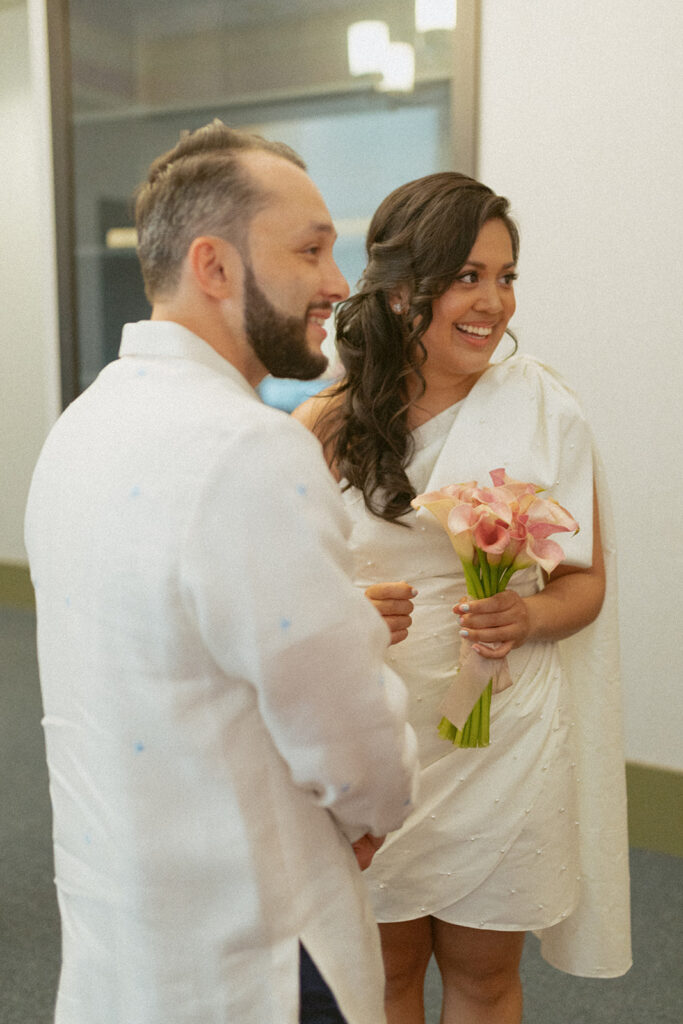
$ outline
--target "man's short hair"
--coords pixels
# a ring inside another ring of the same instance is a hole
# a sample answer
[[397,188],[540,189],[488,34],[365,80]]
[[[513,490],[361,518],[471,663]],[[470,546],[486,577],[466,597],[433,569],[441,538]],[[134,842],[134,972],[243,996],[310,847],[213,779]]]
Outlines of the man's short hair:
[[147,298],[152,303],[159,297],[173,292],[179,281],[181,266],[193,239],[202,235],[217,235],[241,247],[249,223],[254,215],[267,201],[267,194],[252,178],[240,158],[246,151],[266,151],[287,160],[306,171],[306,164],[287,144],[267,140],[258,135],[230,128],[216,118],[212,123],[191,132],[183,133],[177,145],[152,163],[147,180],[136,191],[135,215],[138,240],[137,247]]

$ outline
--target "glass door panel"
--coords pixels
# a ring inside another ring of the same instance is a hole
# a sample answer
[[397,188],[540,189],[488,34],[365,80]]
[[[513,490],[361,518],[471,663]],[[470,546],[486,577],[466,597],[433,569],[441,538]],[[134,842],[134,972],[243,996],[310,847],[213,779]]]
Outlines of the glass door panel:
[[[192,4],[177,0],[69,0],[66,37],[70,46],[71,114],[66,129],[72,144],[73,189],[57,181],[58,200],[72,202],[75,336],[65,342],[76,347],[76,393],[87,386],[105,364],[117,356],[122,324],[149,316],[135,251],[131,196],[154,158],[174,145],[182,131],[196,128],[215,118],[288,143],[304,158],[333,215],[339,234],[336,253],[340,267],[353,288],[364,264],[364,234],[371,214],[384,196],[402,182],[455,164],[454,125],[468,107],[455,87],[463,60],[470,62],[474,81],[473,22],[477,19],[474,0],[460,4],[457,30],[416,31],[413,0],[389,0],[363,5],[344,0],[199,0]],[[391,40],[409,42],[414,48],[415,81],[405,90],[382,88],[382,73],[350,74],[346,30],[354,22],[371,18],[385,21]],[[470,170],[468,153],[458,169]],[[333,343],[327,353],[334,360]]]

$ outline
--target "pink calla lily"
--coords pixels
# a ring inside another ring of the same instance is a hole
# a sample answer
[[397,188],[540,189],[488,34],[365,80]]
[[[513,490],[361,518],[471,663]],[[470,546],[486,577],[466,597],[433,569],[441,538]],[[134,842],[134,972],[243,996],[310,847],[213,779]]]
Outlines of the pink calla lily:
[[480,516],[474,531],[474,544],[480,550],[486,552],[488,556],[501,556],[509,544],[510,534],[509,528],[501,519],[490,516]]
[[[415,509],[424,508],[435,516],[448,535],[453,547],[461,561],[471,564],[474,557],[474,543],[470,533],[472,525],[469,518],[471,514],[471,506],[463,501],[459,496],[460,491],[470,492],[477,485],[473,482],[472,484],[446,487],[439,491],[425,493],[412,500],[411,504]],[[454,520],[451,526],[451,517],[460,510],[465,518],[460,525],[460,520]]]
[[[551,498],[538,498],[542,488],[535,484],[518,481],[508,476],[504,467],[490,471],[493,487],[483,487],[473,481],[452,485],[417,496],[411,503],[414,508],[425,508],[433,514],[446,532],[463,566],[468,592],[474,597],[486,597],[504,590],[514,572],[536,564],[546,573],[550,574],[565,557],[559,544],[549,538],[553,533],[578,531],[579,526],[568,511]],[[490,703],[493,690],[492,679],[481,693],[462,729],[443,716],[439,729],[440,735],[459,746],[488,746]],[[475,676],[495,671],[477,663],[483,660],[476,652],[468,651],[441,709],[444,716],[463,703],[462,688],[472,687]],[[504,658],[496,673],[496,691],[511,682]],[[458,700],[456,686],[462,691]]]
[[517,481],[507,475],[506,470],[502,468],[490,471],[490,475],[496,489],[503,488],[518,497],[525,494],[536,494],[543,490],[536,484],[525,482]]
[[564,560],[564,552],[559,544],[542,536],[537,536],[530,530],[527,535],[526,545],[515,563],[520,568],[525,566],[519,565],[520,557],[526,554],[528,560],[527,564],[537,563],[545,573],[549,574]]
[[529,504],[525,511],[531,525],[542,527],[546,530],[546,536],[555,532],[569,532],[576,533],[579,529],[579,525],[567,510],[562,507],[559,503],[551,499],[543,499],[536,497]]

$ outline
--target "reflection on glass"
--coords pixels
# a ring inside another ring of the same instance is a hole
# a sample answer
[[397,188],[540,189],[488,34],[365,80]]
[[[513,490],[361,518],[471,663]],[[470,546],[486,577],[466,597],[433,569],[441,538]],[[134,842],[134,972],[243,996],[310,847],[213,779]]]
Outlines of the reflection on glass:
[[[214,118],[287,142],[303,156],[333,215],[340,236],[335,250],[340,267],[353,286],[364,264],[363,240],[369,217],[388,191],[407,180],[451,165],[451,82],[453,63],[453,31],[416,32],[414,0],[393,0],[363,5],[345,0],[197,0],[192,5],[183,0],[71,0],[69,29],[72,69],[79,389],[88,386],[105,363],[116,357],[123,323],[149,315],[135,253],[131,195],[155,156],[174,145],[181,131],[195,128]],[[415,85],[407,92],[389,87],[382,72],[351,74],[346,37],[352,23],[370,19],[385,22],[391,44],[411,44]]]

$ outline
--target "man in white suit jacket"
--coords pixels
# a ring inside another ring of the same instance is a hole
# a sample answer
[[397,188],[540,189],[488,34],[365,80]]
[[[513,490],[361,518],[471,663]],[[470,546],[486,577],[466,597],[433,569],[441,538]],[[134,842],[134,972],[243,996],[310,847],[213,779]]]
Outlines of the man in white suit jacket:
[[[348,527],[335,484],[312,435],[285,414],[263,406],[253,388],[266,373],[312,378],[325,367],[323,322],[348,288],[331,255],[335,235],[326,206],[295,153],[213,122],[155,161],[137,199],[139,251],[152,319],[124,327],[120,355],[63,414],[47,439],[33,478],[26,519],[26,540],[36,594],[39,656],[54,825],[56,881],[62,921],[63,963],[57,1002],[57,1024],[295,1024],[300,1016],[299,958],[308,954],[349,1024],[377,1024],[384,1020],[382,958],[352,844],[365,864],[383,834],[400,826],[415,799],[415,737],[405,723],[403,686],[382,663],[389,636],[381,617],[349,581]],[[303,998],[301,1020],[343,1019],[311,1015]]]

